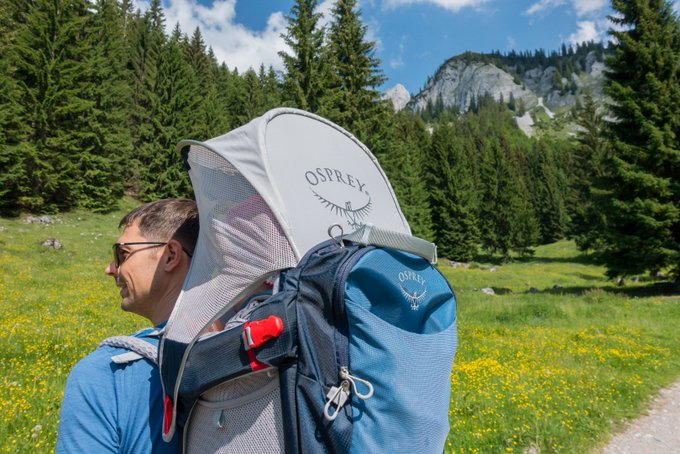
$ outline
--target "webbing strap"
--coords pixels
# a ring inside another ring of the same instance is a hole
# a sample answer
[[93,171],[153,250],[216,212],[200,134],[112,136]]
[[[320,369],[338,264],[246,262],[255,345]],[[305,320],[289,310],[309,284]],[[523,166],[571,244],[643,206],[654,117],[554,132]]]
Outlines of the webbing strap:
[[342,238],[365,245],[372,245],[382,247],[387,247],[414,254],[423,258],[434,264],[437,262],[437,256],[436,245],[425,240],[408,234],[383,229],[372,224],[367,223],[348,235],[344,235]]
[[126,349],[137,355],[124,354],[112,356],[112,360],[117,363],[124,363],[136,360],[142,357],[147,358],[155,364],[157,364],[158,351],[157,346],[142,338],[131,336],[115,336],[104,339],[100,344],[100,346],[112,346]]

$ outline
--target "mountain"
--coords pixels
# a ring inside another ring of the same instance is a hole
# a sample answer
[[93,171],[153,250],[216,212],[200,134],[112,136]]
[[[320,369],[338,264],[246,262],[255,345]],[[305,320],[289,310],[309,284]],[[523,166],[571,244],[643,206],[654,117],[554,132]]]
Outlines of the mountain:
[[408,91],[402,84],[398,84],[385,92],[381,97],[381,99],[386,99],[391,101],[395,111],[399,111],[403,109],[408,104],[411,99],[410,93]]
[[[607,51],[602,44],[590,42],[571,48],[562,47],[561,52],[547,54],[543,51],[501,54],[497,52],[486,54],[467,52],[447,60],[426,83],[424,88],[403,107],[435,118],[438,112],[450,109],[465,112],[475,105],[476,100],[484,96],[491,96],[498,101],[506,102],[516,112],[518,125],[529,135],[533,135],[533,127],[537,121],[550,122],[564,117],[577,105],[584,91],[588,90],[596,100],[603,99],[602,87],[604,79],[604,61]],[[391,93],[389,97],[397,105]]]

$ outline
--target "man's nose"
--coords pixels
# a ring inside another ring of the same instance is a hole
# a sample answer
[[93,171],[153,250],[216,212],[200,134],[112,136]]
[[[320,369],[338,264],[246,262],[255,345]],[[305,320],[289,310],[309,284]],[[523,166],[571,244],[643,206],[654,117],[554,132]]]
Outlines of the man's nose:
[[111,260],[105,269],[105,274],[109,275],[110,276],[115,276],[117,269],[116,265]]

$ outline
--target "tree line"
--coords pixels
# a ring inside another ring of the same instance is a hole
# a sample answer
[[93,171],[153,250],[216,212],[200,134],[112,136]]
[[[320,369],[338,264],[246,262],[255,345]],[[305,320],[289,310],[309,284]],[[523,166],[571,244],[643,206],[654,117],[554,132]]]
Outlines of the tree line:
[[[113,210],[125,192],[143,200],[192,195],[192,188],[174,144],[185,138],[204,140],[225,133],[274,107],[291,106],[318,113],[353,133],[371,149],[386,171],[415,234],[437,242],[441,256],[454,260],[471,260],[481,252],[531,254],[534,246],[570,236],[609,267],[611,276],[680,268],[678,188],[680,35],[677,18],[667,0],[616,0],[612,3],[621,27],[608,51],[606,91],[613,101],[611,106],[599,105],[587,95],[578,114],[582,128],[574,140],[526,137],[515,125],[513,107],[482,96],[467,114],[449,111],[424,116],[404,111],[395,113],[377,89],[385,80],[355,0],[338,0],[331,9],[329,26],[322,26],[317,0],[297,0],[288,15],[284,39],[290,50],[280,54],[285,70],[229,68],[229,62],[218,62],[197,28],[189,36],[177,26],[167,35],[161,0],[152,0],[147,12],[134,11],[131,0],[24,0],[0,3],[0,212],[6,215],[23,211],[56,212],[79,207],[99,211]],[[528,55],[490,56],[516,65],[529,58],[549,62],[556,53]],[[597,44],[590,43],[575,49],[563,48],[561,53],[577,62]]]

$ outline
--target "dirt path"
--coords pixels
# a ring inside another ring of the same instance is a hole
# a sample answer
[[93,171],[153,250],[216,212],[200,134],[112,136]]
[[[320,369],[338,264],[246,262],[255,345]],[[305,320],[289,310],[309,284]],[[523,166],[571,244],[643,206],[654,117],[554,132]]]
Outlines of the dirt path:
[[646,413],[626,426],[625,431],[613,437],[607,446],[602,450],[600,454],[680,454],[680,380],[668,388],[663,389],[653,401]]

